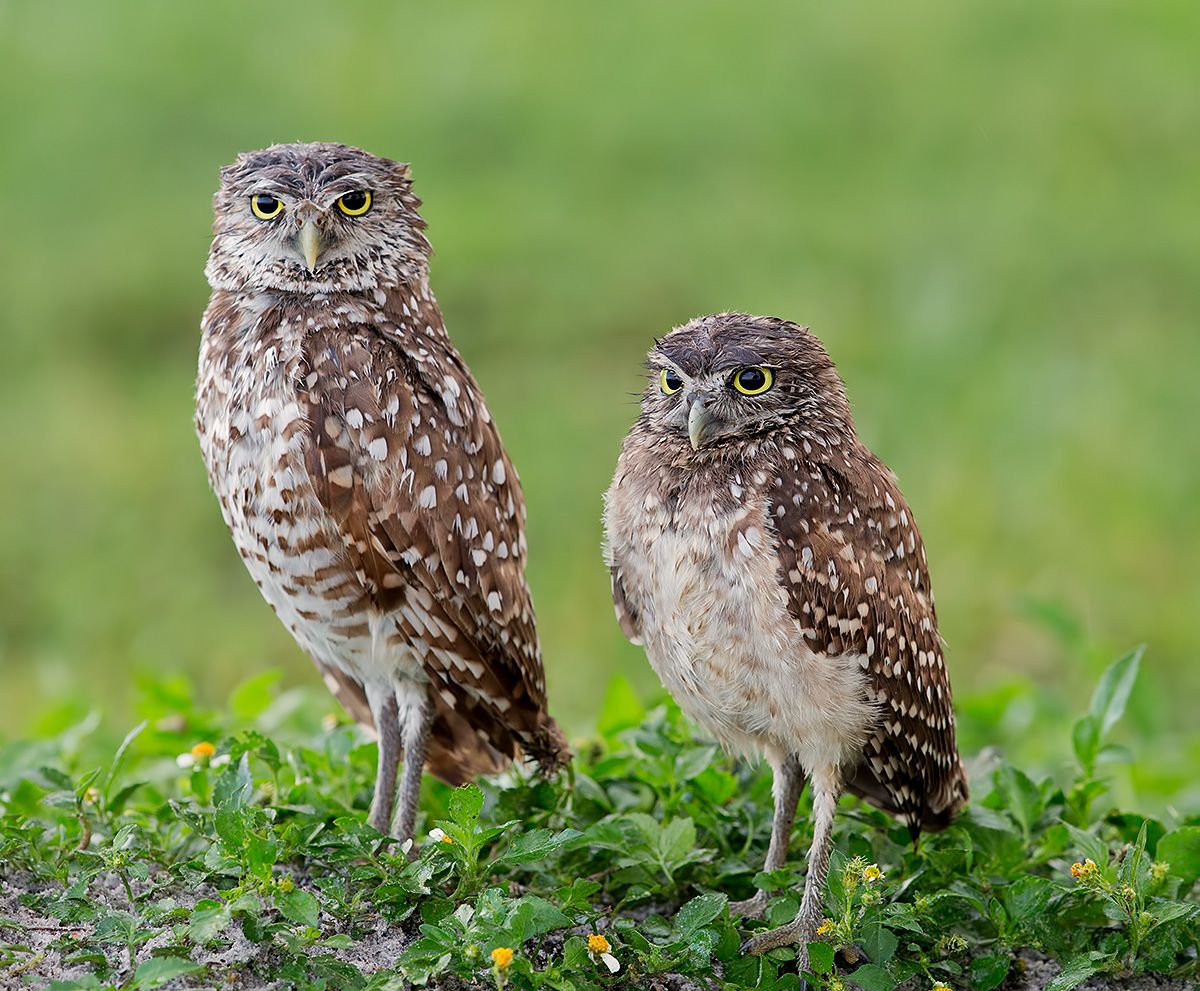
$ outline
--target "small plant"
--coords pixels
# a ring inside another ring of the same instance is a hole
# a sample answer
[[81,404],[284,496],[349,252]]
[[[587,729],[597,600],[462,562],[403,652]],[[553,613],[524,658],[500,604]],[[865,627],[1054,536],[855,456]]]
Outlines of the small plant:
[[[794,991],[800,985],[791,949],[745,958],[739,948],[750,930],[793,918],[804,870],[798,854],[784,870],[758,875],[771,812],[769,775],[729,760],[694,734],[673,706],[645,710],[619,682],[605,703],[599,737],[581,748],[570,778],[548,783],[514,772],[504,783],[449,789],[429,781],[416,854],[365,825],[373,768],[373,749],[352,726],[321,727],[304,693],[291,698],[295,724],[229,732],[269,706],[247,713],[243,687],[236,718],[170,707],[135,729],[102,765],[71,736],[30,750],[31,762],[9,759],[0,790],[0,985],[7,987],[53,975],[55,991],[256,986],[272,980],[300,990],[388,991],[412,985],[572,991],[645,987],[657,975],[676,974],[713,988]],[[827,991],[992,990],[1032,951],[1062,964],[1050,991],[1066,991],[1094,974],[1156,973],[1195,977],[1200,908],[1193,894],[1200,867],[1200,821],[1166,824],[1105,809],[1104,766],[1127,755],[1108,741],[1136,680],[1141,653],[1135,650],[1110,666],[1072,734],[1077,767],[1063,786],[1003,763],[975,785],[976,800],[956,824],[913,845],[903,826],[864,805],[850,806],[839,827],[823,924],[809,948],[809,985]],[[763,923],[731,920],[725,901],[758,888],[773,892]],[[804,813],[793,846],[804,849]]]

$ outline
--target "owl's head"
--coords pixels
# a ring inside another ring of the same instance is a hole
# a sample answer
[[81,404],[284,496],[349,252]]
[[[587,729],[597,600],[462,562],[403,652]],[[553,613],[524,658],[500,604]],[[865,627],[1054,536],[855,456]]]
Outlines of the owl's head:
[[656,432],[675,436],[688,442],[694,451],[702,452],[768,433],[784,425],[808,426],[821,430],[854,431],[843,384],[821,342],[804,327],[780,319],[732,313],[723,313],[696,319],[671,331],[651,349],[646,363],[651,375],[642,403],[643,422]]
[[430,250],[408,166],[377,157],[355,148],[331,143],[283,144],[241,155],[221,172],[221,186],[214,198],[214,235],[205,274],[213,287],[239,291],[262,289],[301,293],[360,292],[414,281],[426,275]]

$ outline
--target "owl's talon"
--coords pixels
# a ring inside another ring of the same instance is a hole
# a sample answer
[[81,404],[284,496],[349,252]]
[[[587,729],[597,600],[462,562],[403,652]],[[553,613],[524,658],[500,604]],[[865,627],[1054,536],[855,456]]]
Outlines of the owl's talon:
[[745,955],[760,955],[783,946],[801,943],[803,948],[798,952],[798,961],[802,962],[800,969],[805,969],[808,963],[807,944],[805,940],[804,927],[796,921],[756,935],[742,943],[741,952]]

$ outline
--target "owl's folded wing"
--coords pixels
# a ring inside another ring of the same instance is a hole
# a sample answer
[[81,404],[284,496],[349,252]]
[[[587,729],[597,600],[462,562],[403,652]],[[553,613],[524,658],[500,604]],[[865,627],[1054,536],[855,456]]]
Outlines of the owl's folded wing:
[[457,356],[445,348],[415,348],[416,358],[375,327],[344,327],[309,334],[295,384],[311,431],[305,466],[314,491],[342,538],[346,558],[377,606],[395,621],[398,636],[421,657],[440,706],[466,718],[499,753],[513,754],[513,736],[535,760],[554,761],[562,738],[545,711],[545,689],[531,598],[525,580],[524,508],[517,478],[474,380]]
[[944,827],[966,798],[966,781],[956,749],[951,695],[921,537],[891,472],[862,446],[843,456],[840,450],[822,462],[788,459],[771,493],[767,512],[777,531],[780,580],[787,593],[789,609],[816,652],[832,656],[855,655],[867,676],[866,695],[877,705],[878,717],[858,767],[847,771],[849,789],[905,820],[913,831]]

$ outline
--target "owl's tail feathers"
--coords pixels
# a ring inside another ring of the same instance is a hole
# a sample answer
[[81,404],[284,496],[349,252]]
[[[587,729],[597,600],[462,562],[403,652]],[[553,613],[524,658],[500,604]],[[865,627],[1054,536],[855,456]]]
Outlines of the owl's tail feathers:
[[511,764],[511,757],[480,737],[465,719],[447,707],[440,706],[433,726],[426,762],[427,771],[453,787],[467,783],[482,775],[494,775],[506,769]]
[[556,774],[570,763],[572,754],[566,739],[557,723],[547,713],[541,712],[536,729],[522,741],[522,749],[537,764],[539,774],[547,778]]

